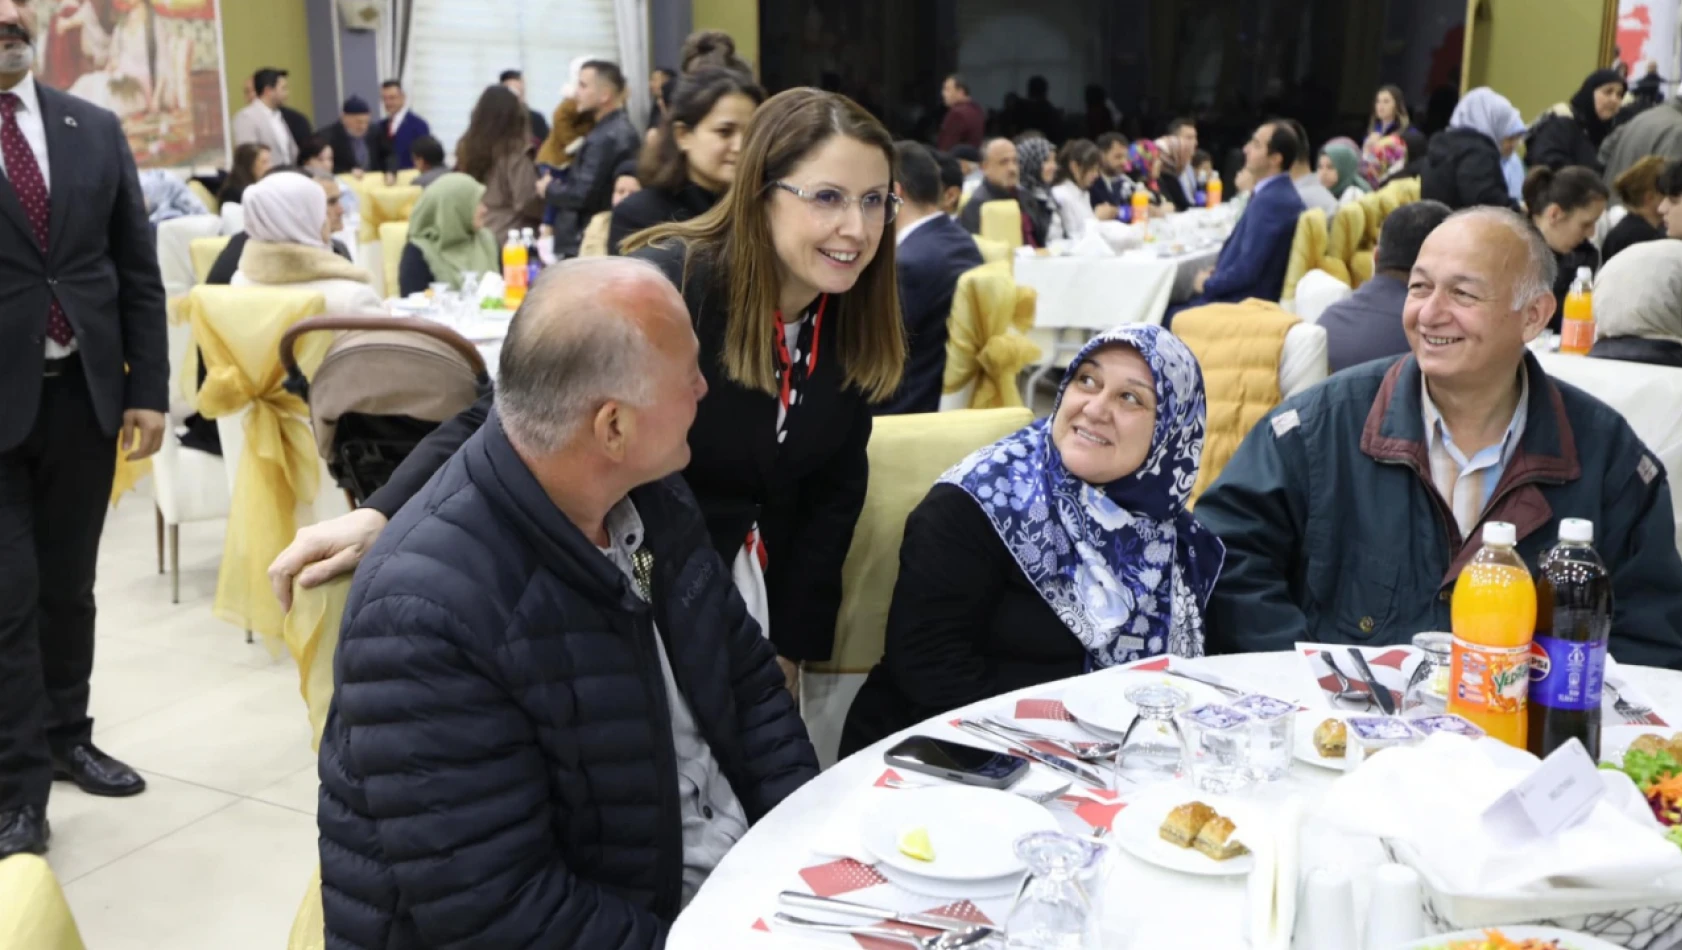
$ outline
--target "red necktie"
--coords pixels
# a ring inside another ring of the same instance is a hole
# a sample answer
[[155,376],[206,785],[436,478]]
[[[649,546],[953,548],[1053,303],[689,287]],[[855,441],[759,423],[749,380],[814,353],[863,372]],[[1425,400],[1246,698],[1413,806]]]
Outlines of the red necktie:
[[[16,117],[21,101],[14,93],[0,93],[0,156],[3,160],[7,177],[25,211],[38,242],[45,253],[49,246],[49,224],[50,200],[38,163],[22,132]],[[59,345],[68,345],[74,337],[74,332],[55,296],[49,304],[48,336]]]

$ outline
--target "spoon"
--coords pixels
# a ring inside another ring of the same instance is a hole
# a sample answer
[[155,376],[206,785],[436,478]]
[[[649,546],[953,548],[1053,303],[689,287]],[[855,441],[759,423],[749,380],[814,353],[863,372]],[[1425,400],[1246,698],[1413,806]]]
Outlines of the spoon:
[[979,925],[924,938],[900,929],[874,926],[859,927],[852,925],[813,921],[779,912],[773,917],[778,923],[811,931],[898,940],[919,950],[959,950],[977,945],[998,933],[995,928]]
[[1339,683],[1339,691],[1331,696],[1334,702],[1357,704],[1363,709],[1370,708],[1374,700],[1373,695],[1365,691],[1354,689],[1350,681],[1339,668],[1333,659],[1329,650],[1321,650],[1320,655],[1332,673]]

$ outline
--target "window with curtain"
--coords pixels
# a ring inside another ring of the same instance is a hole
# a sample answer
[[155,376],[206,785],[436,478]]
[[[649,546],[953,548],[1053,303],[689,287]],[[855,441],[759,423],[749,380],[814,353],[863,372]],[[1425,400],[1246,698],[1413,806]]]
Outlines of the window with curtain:
[[494,4],[463,3],[459,0],[413,0],[404,80],[414,111],[425,117],[453,163],[456,142],[466,129],[472,109],[485,87],[495,83],[503,70],[518,69],[524,73],[528,105],[549,118],[560,100],[562,87],[570,81],[568,66],[577,56],[619,60],[614,0],[499,0]]

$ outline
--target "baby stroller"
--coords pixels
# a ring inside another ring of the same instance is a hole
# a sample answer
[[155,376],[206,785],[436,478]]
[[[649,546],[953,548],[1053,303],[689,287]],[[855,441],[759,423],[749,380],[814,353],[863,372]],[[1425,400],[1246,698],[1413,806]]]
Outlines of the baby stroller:
[[[418,318],[377,316],[320,316],[302,320],[287,331],[280,342],[280,358],[288,376],[284,388],[308,402],[316,444],[334,479],[357,507],[388,481],[396,468],[435,427],[470,406],[491,384],[484,360],[471,342],[445,326]],[[313,379],[306,379],[294,356],[295,341],[306,333],[342,330],[330,346]]]

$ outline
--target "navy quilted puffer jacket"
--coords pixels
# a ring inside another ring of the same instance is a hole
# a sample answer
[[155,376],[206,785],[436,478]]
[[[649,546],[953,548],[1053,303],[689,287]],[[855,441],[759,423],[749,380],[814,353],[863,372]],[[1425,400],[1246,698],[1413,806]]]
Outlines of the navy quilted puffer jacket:
[[817,774],[815,753],[783,683],[772,648],[747,613],[685,484],[675,476],[632,492],[654,556],[654,608],[637,598],[625,576],[559,512],[515,453],[494,416],[393,520],[356,574],[335,662],[336,690],[320,752],[320,853],[328,948],[367,950],[406,948],[660,948],[680,904],[682,840],[671,721],[653,636],[663,636],[679,686],[751,822]]

